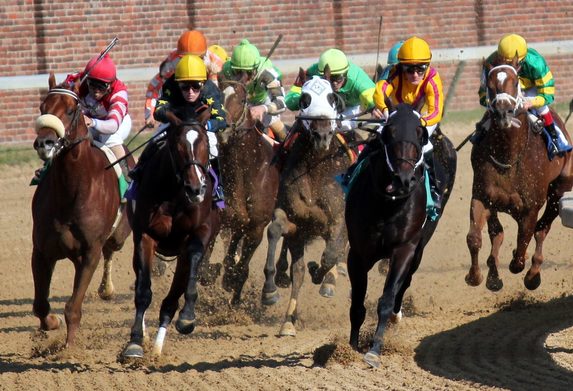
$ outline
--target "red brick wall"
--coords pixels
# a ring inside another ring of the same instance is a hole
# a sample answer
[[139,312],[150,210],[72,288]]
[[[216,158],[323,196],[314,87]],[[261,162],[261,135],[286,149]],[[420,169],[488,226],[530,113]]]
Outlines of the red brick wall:
[[[259,47],[262,54],[266,54],[280,32],[285,36],[273,56],[274,60],[318,57],[322,50],[335,46],[350,54],[377,53],[379,15],[384,15],[379,49],[384,53],[398,40],[415,34],[426,38],[433,49],[494,45],[505,32],[521,33],[530,42],[573,40],[573,2],[515,0],[511,1],[485,0],[464,1],[460,0],[410,1],[406,4],[396,1],[329,0],[313,5],[306,1],[286,1],[282,2],[229,0],[217,1],[158,1],[110,0],[106,1],[28,0],[3,0],[0,5],[0,77],[44,74],[50,71],[65,73],[82,68],[91,56],[95,55],[116,35],[121,43],[110,53],[120,69],[148,67],[156,67],[174,46],[180,33],[189,26],[202,30],[210,43],[217,43],[230,50],[245,36]],[[33,140],[32,122],[38,113],[38,103],[45,90],[0,90],[0,144]],[[449,111],[477,108],[476,93],[479,81],[479,60],[467,62]],[[568,101],[573,94],[573,71],[569,53],[546,57],[556,79],[558,102]],[[141,127],[143,118],[143,98],[147,81],[128,82],[131,112],[135,131]],[[446,93],[457,65],[454,61],[433,64],[440,71]],[[285,83],[287,90],[296,75],[285,75]],[[366,70],[372,74],[373,65]]]

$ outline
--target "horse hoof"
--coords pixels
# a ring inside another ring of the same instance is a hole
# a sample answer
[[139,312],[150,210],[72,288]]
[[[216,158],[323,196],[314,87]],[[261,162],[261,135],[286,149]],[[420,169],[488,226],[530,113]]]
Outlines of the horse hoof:
[[392,312],[389,318],[389,320],[391,323],[396,324],[400,322],[403,316],[402,310],[401,310],[397,313]]
[[346,263],[338,263],[337,266],[337,271],[340,275],[345,277],[348,276],[348,272],[347,265]]
[[63,318],[61,316],[53,314],[49,314],[49,315],[44,318],[44,319],[40,321],[40,329],[44,331],[50,331],[59,329],[64,322]]
[[114,287],[112,283],[111,285],[105,286],[101,284],[98,290],[98,294],[101,299],[107,301],[112,299],[114,291]]
[[525,264],[525,262],[518,262],[513,260],[510,264],[509,266],[509,270],[514,274],[516,274],[520,273],[524,270]]
[[278,272],[275,276],[275,283],[278,287],[283,288],[289,288],[291,283],[291,279],[290,278],[286,272]]
[[262,304],[268,306],[276,304],[279,300],[280,296],[277,290],[273,291],[275,292],[263,292],[262,297]]
[[195,319],[191,320],[189,320],[178,318],[175,325],[176,326],[176,330],[181,334],[187,335],[193,332],[195,327]]
[[378,264],[378,269],[380,274],[385,275],[388,273],[389,267],[389,259],[381,259]]
[[135,358],[139,359],[144,357],[144,353],[143,348],[142,346],[136,343],[129,343],[121,355],[125,358]]
[[282,326],[280,332],[280,336],[292,336],[292,337],[296,336],[296,330],[293,323],[289,321],[286,321]]
[[328,283],[323,283],[320,288],[319,293],[322,296],[327,298],[331,298],[335,296],[335,285]]
[[540,273],[535,274],[532,278],[529,270],[524,279],[524,283],[525,287],[529,290],[533,290],[537,289],[540,285],[541,284],[541,280]]
[[467,285],[477,287],[475,286],[479,286],[483,282],[483,277],[481,273],[474,274],[470,273],[468,273],[465,277],[465,281]]
[[315,284],[320,284],[322,281],[322,277],[317,275],[317,272],[320,267],[318,263],[313,261],[309,262],[308,263],[308,270],[311,277],[311,281]]
[[365,362],[374,368],[379,368],[381,363],[380,360],[380,355],[375,352],[371,351],[370,351],[365,354],[363,358]]
[[486,282],[486,288],[493,292],[497,292],[501,290],[503,287],[503,282],[501,279],[497,278],[488,278]]
[[233,279],[234,273],[231,271],[226,271],[223,277],[223,281],[222,285],[224,290],[230,293],[234,291],[234,277]]

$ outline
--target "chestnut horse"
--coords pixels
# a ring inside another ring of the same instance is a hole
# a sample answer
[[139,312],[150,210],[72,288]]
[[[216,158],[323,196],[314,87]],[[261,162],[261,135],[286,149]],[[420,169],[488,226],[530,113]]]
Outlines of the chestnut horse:
[[[467,236],[467,243],[471,257],[471,267],[465,279],[470,286],[478,286],[483,280],[478,261],[478,255],[482,245],[481,231],[487,220],[489,237],[492,245],[487,263],[489,269],[485,287],[495,292],[504,287],[498,271],[499,261],[499,252],[504,236],[503,228],[498,218],[498,212],[508,213],[518,224],[517,244],[509,269],[513,273],[524,271],[526,250],[534,234],[536,245],[531,267],[524,277],[524,285],[532,291],[541,284],[540,268],[544,258],[542,251],[543,243],[558,212],[558,203],[564,192],[571,189],[573,182],[573,162],[569,153],[549,159],[544,137],[530,125],[527,111],[522,108],[518,72],[518,62],[516,57],[511,65],[488,66],[487,91],[490,103],[486,115],[490,117],[491,126],[479,143],[473,146],[471,160],[474,173],[470,214],[470,227]],[[562,121],[556,113],[552,112],[556,124],[571,142]],[[543,214],[538,221],[539,210],[547,203]]]
[[[345,214],[350,246],[347,262],[352,291],[351,296],[350,318],[351,324],[350,343],[354,349],[358,349],[360,327],[364,322],[366,311],[364,304],[368,281],[368,271],[381,259],[390,258],[385,285],[377,306],[378,322],[370,350],[364,357],[365,361],[375,367],[379,366],[384,332],[388,321],[398,321],[401,317],[402,299],[421,261],[424,249],[436,229],[439,219],[431,220],[426,213],[427,188],[424,184],[427,180],[422,159],[422,148],[428,139],[427,130],[422,126],[419,114],[406,104],[401,104],[390,116],[381,134],[372,142],[373,151],[364,159],[355,176],[347,196]],[[457,160],[455,150],[451,142],[438,128],[433,134],[434,158],[436,173],[442,197],[442,212],[449,198],[454,184]]]
[[113,253],[121,248],[130,232],[129,225],[120,201],[117,175],[114,171],[104,169],[110,163],[105,154],[91,143],[91,137],[84,121],[78,95],[79,83],[75,84],[73,88],[66,84],[57,86],[53,72],[49,77],[49,90],[40,107],[41,114],[36,123],[37,136],[34,147],[42,159],[50,159],[50,167],[36,189],[32,203],[33,229],[32,269],[35,289],[33,308],[34,313],[40,320],[41,330],[53,330],[59,328],[61,320],[51,312],[48,300],[51,280],[57,259],[69,258],[73,262],[75,269],[73,292],[65,307],[64,313],[67,329],[66,346],[73,345],[82,315],[82,302],[103,252],[105,268],[99,291],[100,297],[109,299],[114,291],[111,281],[111,263]]
[[347,168],[352,162],[348,155],[348,146],[340,142],[339,135],[335,133],[338,128],[335,120],[337,113],[336,106],[337,100],[328,81],[317,77],[303,84],[301,99],[301,112],[307,119],[297,119],[290,133],[297,137],[291,146],[282,171],[278,194],[277,207],[273,214],[273,220],[267,229],[268,243],[268,252],[264,270],[266,279],[263,289],[262,300],[265,305],[275,304],[279,297],[275,279],[276,270],[275,261],[276,245],[283,235],[291,256],[291,276],[292,280],[291,295],[285,320],[280,331],[281,335],[296,335],[295,324],[297,316],[297,303],[305,272],[304,251],[306,244],[316,238],[324,239],[326,246],[321,259],[321,265],[309,266],[313,283],[322,284],[320,294],[326,297],[333,296],[336,273],[331,268],[344,259],[347,240],[343,216],[344,206],[344,195],[334,176],[345,172]]
[[152,296],[150,272],[155,253],[170,257],[177,256],[177,264],[170,289],[160,308],[158,332],[153,353],[160,356],[167,329],[177,310],[179,298],[184,295],[185,302],[176,323],[177,332],[189,335],[195,328],[195,306],[198,295],[197,288],[200,263],[219,230],[219,211],[212,203],[213,180],[208,172],[209,158],[208,139],[204,125],[198,122],[173,125],[179,121],[171,121],[172,125],[167,130],[166,142],[148,162],[140,180],[136,182],[137,186],[134,198],[129,202],[128,213],[133,232],[134,247],[133,266],[136,277],[135,288],[135,300],[136,312],[129,343],[122,353],[125,358],[142,358],[145,327],[144,315],[151,302]]
[[[221,173],[226,195],[226,207],[223,211],[222,220],[224,230],[230,231],[230,241],[224,261],[225,272],[223,279],[223,288],[233,292],[232,304],[240,303],[242,289],[248,277],[250,260],[261,242],[265,228],[271,220],[276,201],[279,182],[279,169],[274,150],[279,144],[261,132],[251,118],[247,104],[247,90],[243,83],[224,79],[220,84],[225,94],[225,109],[227,113],[227,121],[231,126],[221,134],[219,148],[221,163]],[[235,264],[235,258],[240,253],[239,261]]]

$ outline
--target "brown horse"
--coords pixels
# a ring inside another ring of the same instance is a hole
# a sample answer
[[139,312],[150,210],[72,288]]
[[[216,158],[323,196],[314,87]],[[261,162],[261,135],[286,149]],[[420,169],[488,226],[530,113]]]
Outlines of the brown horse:
[[[498,272],[499,252],[504,236],[503,228],[498,218],[498,212],[508,213],[518,223],[517,247],[514,251],[509,268],[512,273],[520,273],[525,267],[526,250],[534,234],[536,245],[531,267],[524,278],[524,285],[531,290],[536,289],[541,283],[540,268],[544,259],[542,247],[553,221],[558,214],[558,202],[564,192],[571,189],[573,182],[573,163],[570,154],[549,159],[544,137],[530,125],[527,111],[522,108],[517,70],[518,64],[516,58],[511,65],[500,65],[488,68],[487,91],[490,103],[488,109],[491,127],[480,142],[472,148],[471,159],[474,174],[470,215],[470,228],[466,238],[471,257],[471,266],[465,281],[472,286],[478,286],[483,280],[478,261],[478,254],[482,244],[481,232],[486,220],[492,248],[487,263],[489,270],[485,287],[496,292],[504,286]],[[570,142],[563,123],[556,113],[552,112],[556,123]],[[546,202],[546,208],[541,218],[537,220],[539,212]]]
[[[319,78],[306,82],[301,97],[301,108],[324,107],[328,113],[323,115],[322,110],[310,111],[310,117],[315,119],[296,120],[291,133],[297,135],[285,162],[280,181],[277,204],[272,221],[267,230],[269,244],[265,269],[265,281],[262,300],[266,306],[278,302],[279,295],[275,283],[275,253],[278,240],[284,235],[292,259],[291,263],[292,289],[285,321],[280,331],[280,335],[295,335],[296,331],[294,326],[297,316],[297,301],[305,272],[304,253],[305,245],[317,237],[323,238],[326,244],[320,266],[309,267],[313,282],[317,284],[322,283],[320,294],[329,298],[334,294],[335,270],[330,269],[344,259],[347,239],[343,215],[344,209],[344,199],[342,191],[335,179],[336,175],[345,172],[350,163],[347,146],[340,141],[336,133],[337,124],[332,118],[336,116],[336,99],[328,81]],[[307,85],[310,92],[321,92],[320,97],[314,96],[304,90]],[[323,99],[321,106],[313,106],[319,103],[314,99]]]
[[56,315],[50,313],[48,298],[53,271],[57,260],[68,258],[73,262],[75,269],[73,292],[65,307],[64,314],[67,327],[66,347],[73,345],[79,326],[82,314],[82,303],[87,289],[103,252],[105,268],[99,291],[100,296],[106,299],[111,297],[113,290],[111,283],[111,264],[112,254],[121,248],[130,231],[120,200],[117,176],[114,171],[104,169],[110,163],[105,154],[91,143],[91,137],[84,122],[78,96],[79,83],[72,88],[67,85],[56,86],[55,78],[52,72],[49,78],[49,92],[40,107],[41,115],[37,121],[37,136],[34,146],[41,158],[51,158],[49,168],[37,188],[32,201],[33,233],[32,267],[35,289],[33,308],[35,314],[40,320],[41,330],[53,330],[59,328],[61,321]]
[[[261,242],[265,228],[271,220],[276,201],[279,181],[279,168],[275,159],[275,149],[278,144],[260,131],[250,115],[247,104],[247,91],[244,83],[227,80],[222,80],[221,87],[225,92],[225,109],[230,127],[221,134],[219,148],[221,163],[221,175],[224,182],[226,197],[226,207],[223,211],[223,228],[230,231],[230,241],[224,261],[225,272],[223,279],[223,288],[233,292],[232,304],[239,303],[242,290],[248,276],[250,260]],[[240,251],[240,257],[237,263],[234,262]]]
[[197,289],[200,263],[219,230],[219,211],[212,203],[213,181],[208,173],[209,155],[208,138],[203,124],[196,122],[182,124],[175,119],[168,130],[165,145],[146,163],[146,168],[137,184],[135,195],[129,204],[128,213],[133,232],[134,247],[133,266],[136,275],[135,292],[136,313],[129,343],[123,352],[123,358],[142,358],[145,327],[144,315],[151,302],[152,296],[150,272],[155,253],[167,256],[177,256],[177,263],[170,290],[162,303],[159,316],[159,328],[153,352],[160,356],[167,328],[177,311],[179,298],[184,294],[185,302],[176,323],[178,333],[189,334],[195,329],[195,304],[198,296]]

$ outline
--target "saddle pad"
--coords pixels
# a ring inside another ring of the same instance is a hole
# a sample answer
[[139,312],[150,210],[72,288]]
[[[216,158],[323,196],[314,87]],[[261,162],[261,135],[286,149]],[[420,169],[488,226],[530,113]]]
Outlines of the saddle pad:
[[[128,184],[122,173],[121,166],[117,163],[112,166],[118,178],[118,186],[120,197],[123,198],[126,191],[128,187]],[[92,145],[94,145],[104,152],[110,164],[115,163],[117,159],[115,155],[111,149],[100,142],[94,140]]]

